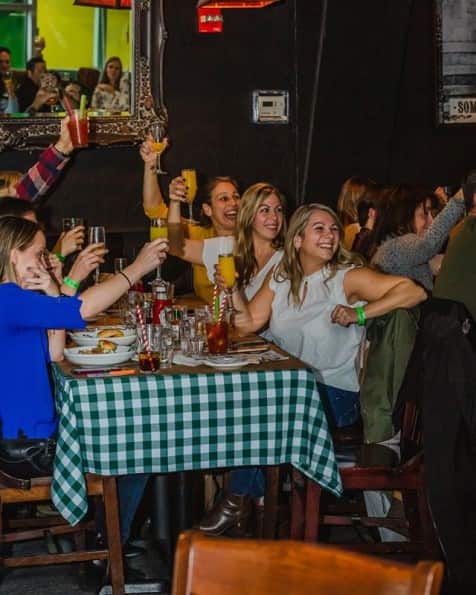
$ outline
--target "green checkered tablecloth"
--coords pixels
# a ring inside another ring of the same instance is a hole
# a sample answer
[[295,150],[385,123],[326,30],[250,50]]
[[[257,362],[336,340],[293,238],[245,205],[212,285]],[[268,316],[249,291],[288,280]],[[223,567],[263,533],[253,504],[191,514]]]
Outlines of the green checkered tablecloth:
[[72,524],[78,523],[88,510],[84,472],[91,472],[103,475],[117,475],[148,472],[163,473],[187,470],[289,463],[338,496],[342,488],[327,422],[312,373],[305,369],[180,374],[78,379],[66,375],[58,365],[52,365],[58,410],[60,417],[52,494],[53,502],[62,515]]

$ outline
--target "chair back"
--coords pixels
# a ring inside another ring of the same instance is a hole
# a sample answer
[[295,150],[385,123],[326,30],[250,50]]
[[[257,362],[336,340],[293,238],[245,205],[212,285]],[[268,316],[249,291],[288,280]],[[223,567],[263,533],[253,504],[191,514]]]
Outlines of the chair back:
[[84,87],[91,93],[93,92],[99,80],[100,75],[100,71],[93,68],[82,67],[78,69],[77,78],[78,82]]
[[264,595],[288,595],[292,593],[303,595],[395,595],[437,595],[440,591],[443,569],[443,564],[436,562],[421,562],[415,566],[393,563],[331,547],[291,541],[238,540],[204,536],[200,533],[188,532],[180,536],[176,552],[173,587],[173,595],[240,595],[244,593]]

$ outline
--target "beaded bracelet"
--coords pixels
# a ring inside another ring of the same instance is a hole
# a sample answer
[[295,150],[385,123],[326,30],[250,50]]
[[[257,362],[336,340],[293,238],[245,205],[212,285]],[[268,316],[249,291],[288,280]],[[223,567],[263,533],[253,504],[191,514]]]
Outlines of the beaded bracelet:
[[63,280],[64,285],[65,285],[77,291],[79,289],[80,283],[77,281],[66,276]]
[[64,263],[66,258],[65,256],[58,252],[55,252],[54,254],[58,259],[61,263]]
[[363,306],[359,306],[355,308],[357,314],[358,320],[358,325],[361,326],[365,326],[366,320],[366,315]]

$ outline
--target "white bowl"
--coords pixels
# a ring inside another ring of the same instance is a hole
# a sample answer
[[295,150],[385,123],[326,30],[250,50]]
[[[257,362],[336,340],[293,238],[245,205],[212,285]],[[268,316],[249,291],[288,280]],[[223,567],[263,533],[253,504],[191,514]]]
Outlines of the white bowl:
[[[76,344],[82,346],[96,346],[99,340],[104,339],[112,342],[118,345],[125,346],[132,345],[136,340],[136,333],[135,329],[126,327],[119,325],[106,326],[94,328],[89,328],[83,331],[73,331],[68,334]],[[124,333],[124,337],[97,337],[100,331],[106,329],[119,329]]]
[[67,360],[76,365],[93,366],[106,366],[118,364],[125,362],[131,359],[135,352],[134,349],[127,346],[118,346],[116,351],[114,353],[102,354],[90,354],[78,353],[85,348],[84,347],[65,348],[64,353]]

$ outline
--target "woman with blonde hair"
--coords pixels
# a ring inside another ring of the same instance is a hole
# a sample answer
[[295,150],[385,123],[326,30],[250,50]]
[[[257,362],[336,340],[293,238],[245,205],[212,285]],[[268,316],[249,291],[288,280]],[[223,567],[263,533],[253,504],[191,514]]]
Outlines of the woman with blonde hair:
[[[236,269],[238,273],[237,285],[249,301],[258,290],[269,272],[281,260],[286,228],[284,213],[286,203],[284,197],[277,188],[268,183],[260,182],[249,187],[242,195],[238,212],[234,238],[234,247],[231,248],[235,255]],[[203,261],[206,267],[209,278],[214,279],[215,269],[223,242],[223,238],[204,239],[203,248]]]
[[[266,280],[250,302],[246,303],[237,284],[233,290],[233,302],[236,310],[235,327],[243,333],[255,332],[269,323],[269,334],[275,343],[310,366],[314,370],[320,394],[327,408],[329,420],[333,425],[342,426],[352,424],[357,420],[359,388],[357,366],[358,353],[363,338],[365,321],[395,309],[412,307],[426,298],[424,290],[408,279],[383,274],[364,267],[360,257],[347,251],[342,243],[343,231],[336,214],[327,206],[315,203],[299,207],[292,217],[286,234],[283,257],[278,267],[268,273]],[[201,531],[211,534],[219,534],[232,527],[242,525],[250,513],[250,497],[257,497],[256,484],[261,475],[259,469],[234,470],[229,490],[200,526]],[[243,475],[238,489],[233,477]],[[223,284],[218,271],[217,280]]]
[[[358,385],[356,359],[363,336],[365,321],[395,309],[411,307],[426,298],[425,292],[408,279],[383,274],[363,266],[361,257],[347,251],[342,242],[342,227],[335,213],[325,205],[315,203],[299,207],[291,219],[285,242],[283,259],[248,305],[242,300],[238,291],[233,291],[233,302],[238,311],[234,324],[241,332],[255,332],[269,321],[269,329],[272,339],[284,349],[312,366],[323,391],[327,396],[336,426],[342,426],[354,423],[358,414]],[[342,409],[341,403],[350,404]]]
[[350,250],[353,244],[355,237],[360,229],[357,207],[359,200],[370,190],[376,185],[371,179],[357,176],[352,176],[344,182],[340,191],[337,203],[337,213],[344,228],[344,246]]

